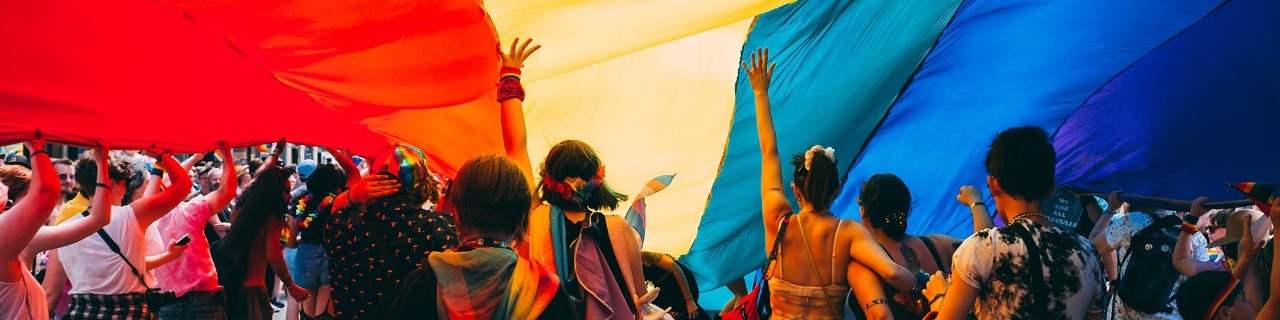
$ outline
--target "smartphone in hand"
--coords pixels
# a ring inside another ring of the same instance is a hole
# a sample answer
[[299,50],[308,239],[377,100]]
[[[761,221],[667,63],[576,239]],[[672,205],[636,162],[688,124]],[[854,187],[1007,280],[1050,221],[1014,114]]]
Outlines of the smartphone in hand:
[[187,245],[191,240],[190,235],[188,234],[184,234],[184,236],[179,239],[176,243],[176,245],[181,246]]

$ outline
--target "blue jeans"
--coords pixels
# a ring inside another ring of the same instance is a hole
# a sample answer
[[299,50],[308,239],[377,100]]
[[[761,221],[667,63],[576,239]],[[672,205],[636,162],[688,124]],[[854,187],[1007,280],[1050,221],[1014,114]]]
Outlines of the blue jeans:
[[165,320],[227,320],[225,309],[225,299],[221,293],[203,292],[191,292],[180,297],[176,303],[161,308],[159,312],[160,319]]

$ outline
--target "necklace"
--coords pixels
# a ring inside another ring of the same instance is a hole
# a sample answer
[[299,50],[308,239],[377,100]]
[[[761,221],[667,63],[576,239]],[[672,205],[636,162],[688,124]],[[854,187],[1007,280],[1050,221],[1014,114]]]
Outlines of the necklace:
[[1029,222],[1036,223],[1029,218],[1033,217],[1039,217],[1043,219],[1048,220],[1046,216],[1041,213],[1032,211],[1034,212],[1026,212],[1016,215],[1011,221],[1023,220],[1027,220]]
[[456,252],[465,252],[474,250],[480,248],[499,248],[513,250],[507,242],[502,240],[487,238],[479,238],[464,242],[457,248]]

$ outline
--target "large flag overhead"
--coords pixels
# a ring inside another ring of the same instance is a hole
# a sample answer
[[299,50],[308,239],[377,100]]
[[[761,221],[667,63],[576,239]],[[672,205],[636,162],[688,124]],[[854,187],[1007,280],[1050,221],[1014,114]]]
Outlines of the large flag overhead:
[[659,174],[680,174],[661,196],[643,201],[645,250],[677,254],[708,290],[755,269],[764,258],[759,195],[759,154],[752,94],[737,63],[758,47],[769,47],[779,65],[771,91],[781,151],[785,156],[817,144],[833,146],[848,178],[832,211],[845,218],[857,218],[856,195],[862,181],[874,173],[891,172],[903,178],[917,197],[908,232],[967,235],[971,221],[953,197],[961,185],[984,186],[982,157],[993,134],[1016,125],[1037,125],[1055,133],[1059,183],[1079,191],[1104,192],[1120,188],[1135,194],[1185,200],[1204,193],[1216,201],[1244,199],[1221,182],[1280,181],[1280,168],[1264,164],[1277,156],[1270,120],[1280,118],[1280,49],[1278,2],[1265,0],[1103,1],[861,0],[857,1],[717,0],[700,1],[520,0],[379,0],[373,1],[13,0],[0,8],[0,143],[30,139],[38,127],[54,142],[89,144],[100,137],[121,148],[159,147],[179,152],[206,152],[220,140],[251,147],[286,137],[291,142],[329,146],[369,156],[394,141],[421,147],[435,169],[449,176],[469,157],[504,152],[495,93],[499,45],[521,36],[545,45],[524,68],[529,149],[535,168],[552,145],[566,139],[583,140],[594,147],[607,165],[609,182],[621,191],[638,190]]

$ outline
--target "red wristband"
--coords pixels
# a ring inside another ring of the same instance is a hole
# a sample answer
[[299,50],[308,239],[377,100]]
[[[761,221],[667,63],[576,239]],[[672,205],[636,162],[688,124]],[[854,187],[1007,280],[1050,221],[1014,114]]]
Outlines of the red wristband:
[[1197,229],[1195,225],[1188,223],[1190,222],[1183,221],[1181,225],[1181,231],[1185,233],[1192,234],[1196,233]]
[[521,69],[519,68],[511,67],[507,66],[503,66],[500,70],[499,74],[501,75],[510,74],[521,75]]

